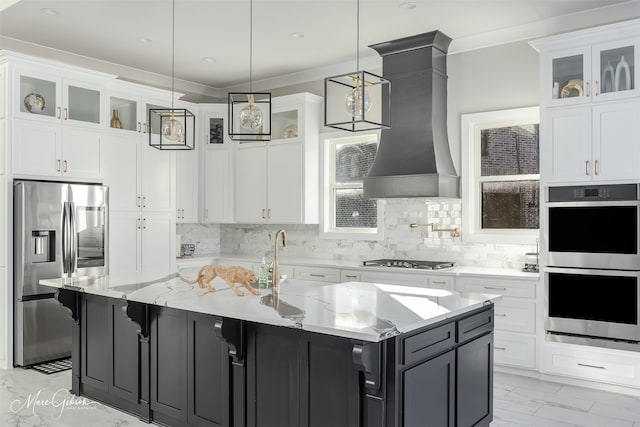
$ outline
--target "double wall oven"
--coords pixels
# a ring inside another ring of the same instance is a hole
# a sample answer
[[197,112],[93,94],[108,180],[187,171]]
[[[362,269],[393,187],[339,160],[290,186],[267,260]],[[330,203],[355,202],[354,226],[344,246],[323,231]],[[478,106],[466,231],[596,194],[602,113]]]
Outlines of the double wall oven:
[[546,312],[545,327],[548,340],[600,346],[640,351],[640,184],[546,187],[546,226],[544,231],[547,250],[546,265],[544,270],[546,291]]

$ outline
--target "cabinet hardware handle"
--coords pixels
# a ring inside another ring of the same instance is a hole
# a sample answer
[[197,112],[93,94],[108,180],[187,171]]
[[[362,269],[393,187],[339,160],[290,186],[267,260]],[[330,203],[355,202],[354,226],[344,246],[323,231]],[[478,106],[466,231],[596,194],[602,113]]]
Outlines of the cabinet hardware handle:
[[61,107],[58,106],[57,109],[57,114],[56,116],[59,120],[61,117]]
[[137,196],[137,207],[141,207],[141,196]]
[[586,92],[585,90],[586,97],[589,97],[590,96],[589,89],[589,83],[587,80],[586,85]]
[[141,130],[141,122],[138,121],[137,124],[137,132],[139,132],[140,134]]
[[485,286],[484,287],[485,289],[492,290],[498,290],[505,291],[508,290],[504,287]]
[[598,173],[598,166],[599,162],[600,161],[596,160],[594,162],[594,174],[597,175],[598,175],[599,171]]
[[579,366],[592,368],[606,370],[606,368],[607,367],[594,365],[579,363],[576,364]]
[[495,316],[498,317],[506,317],[506,314],[500,313],[495,313]]
[[184,219],[185,217],[185,212],[184,214],[185,210],[183,209],[181,209],[181,219]]
[[504,347],[500,347],[494,346],[494,350],[499,350],[506,351],[506,348]]
[[269,209],[267,209],[267,218],[269,219],[271,218],[270,214],[271,210]]
[[589,163],[591,163],[587,160],[586,162],[585,160],[585,175],[589,175],[589,168],[590,170]]
[[594,85],[594,96],[598,96],[598,80],[595,80]]
[[141,132],[146,134],[147,132],[147,123],[143,123],[143,132]]
[[345,275],[346,278],[357,278],[357,275]]
[[66,173],[68,168],[68,164],[67,160],[64,160],[63,165],[64,165],[63,172],[65,172]]
[[143,196],[142,199],[142,207],[146,207],[146,196]]
[[68,112],[68,108],[65,107],[64,110],[64,120],[68,120],[69,117]]
[[205,209],[204,214],[205,219],[208,219],[208,209]]
[[140,223],[140,218],[137,218],[137,229],[140,229],[141,228]]
[[262,219],[266,219],[265,212],[266,214],[266,209],[262,209]]
[[61,170],[61,160],[58,159],[57,162],[57,171],[60,172]]
[[435,284],[442,284],[442,285],[446,284],[446,281],[440,281],[432,280],[432,283]]
[[310,273],[310,276],[313,277],[319,277],[323,278],[326,276],[323,274],[316,274]]
[[144,229],[148,228],[146,226],[146,218],[143,218],[143,229]]

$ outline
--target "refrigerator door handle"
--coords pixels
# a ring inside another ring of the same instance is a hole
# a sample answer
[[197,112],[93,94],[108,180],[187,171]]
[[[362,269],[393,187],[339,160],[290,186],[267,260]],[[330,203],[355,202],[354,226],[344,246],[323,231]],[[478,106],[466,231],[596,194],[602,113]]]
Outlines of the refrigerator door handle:
[[75,205],[73,202],[69,202],[69,239],[70,265],[69,269],[71,274],[75,272],[76,268],[77,258],[77,254],[76,225],[77,227],[75,216]]
[[71,256],[70,245],[70,203],[68,202],[64,202],[63,207],[62,230],[62,256],[63,272],[66,276],[70,276],[71,272],[70,267],[70,260]]

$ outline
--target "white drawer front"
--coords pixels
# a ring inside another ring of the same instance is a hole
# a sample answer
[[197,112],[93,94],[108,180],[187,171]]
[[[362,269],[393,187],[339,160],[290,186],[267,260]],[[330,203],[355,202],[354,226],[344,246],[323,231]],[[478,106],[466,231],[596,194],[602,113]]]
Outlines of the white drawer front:
[[441,289],[448,290],[453,290],[453,278],[449,277],[428,277],[428,287],[431,288]]
[[371,283],[413,286],[426,287],[428,282],[427,278],[424,276],[419,274],[405,273],[395,273],[377,272],[363,271],[361,274],[361,281]]
[[529,335],[521,334],[499,331],[495,331],[494,338],[494,361],[496,364],[531,369],[535,369],[536,354],[535,335]]
[[456,286],[457,290],[467,292],[475,292],[497,294],[507,297],[530,298],[535,298],[536,292],[537,281],[520,281],[516,279],[482,278],[460,277],[456,279]]
[[607,349],[586,349],[581,346],[546,342],[543,359],[544,371],[555,374],[591,380],[636,387],[640,386],[640,357],[636,355],[627,355]]
[[340,281],[344,283],[344,282],[361,281],[361,272],[359,271],[341,271],[340,274]]
[[340,274],[339,270],[332,269],[299,267],[295,269],[295,279],[318,281],[334,283],[340,283]]
[[498,330],[527,333],[535,333],[535,325],[536,303],[532,300],[525,300],[506,297],[495,303],[495,328]]

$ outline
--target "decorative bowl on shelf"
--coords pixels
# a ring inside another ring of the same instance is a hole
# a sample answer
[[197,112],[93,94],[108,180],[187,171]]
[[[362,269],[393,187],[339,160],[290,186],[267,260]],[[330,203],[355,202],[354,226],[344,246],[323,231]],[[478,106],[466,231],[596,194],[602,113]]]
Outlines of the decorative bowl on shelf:
[[27,110],[31,113],[39,113],[43,111],[45,107],[46,102],[43,96],[32,91],[32,92],[25,96],[24,100],[24,104]]
[[561,90],[560,95],[561,98],[566,98],[579,96],[583,96],[583,81],[579,79],[572,79],[567,81]]
[[298,130],[297,126],[292,124],[288,126],[284,129],[283,136],[285,139],[288,138],[294,138],[298,136]]

